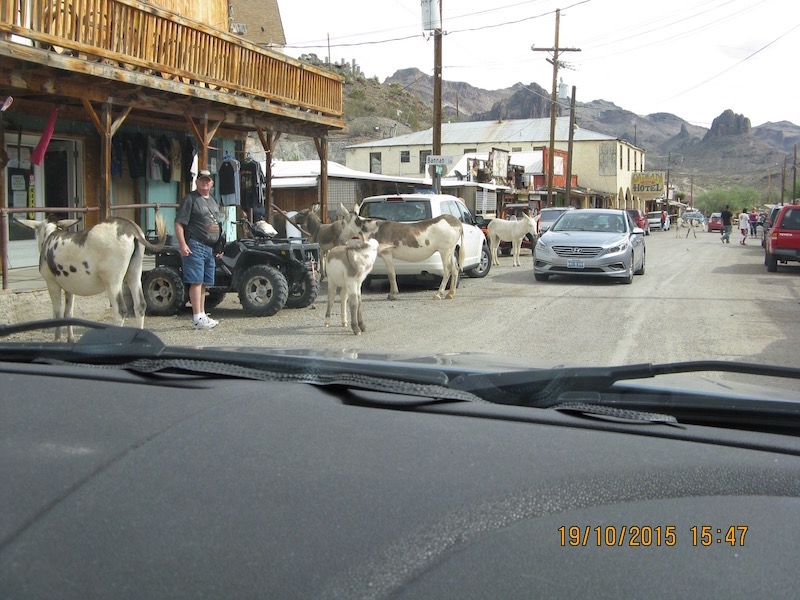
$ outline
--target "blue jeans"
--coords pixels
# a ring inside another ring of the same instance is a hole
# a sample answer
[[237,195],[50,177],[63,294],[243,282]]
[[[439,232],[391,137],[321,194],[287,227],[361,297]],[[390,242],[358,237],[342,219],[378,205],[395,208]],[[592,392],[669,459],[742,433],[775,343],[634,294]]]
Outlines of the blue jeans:
[[725,225],[723,228],[722,234],[721,234],[723,241],[729,242],[730,235],[732,230],[732,225]]
[[215,280],[215,262],[214,249],[210,246],[204,244],[194,239],[189,239],[187,243],[191,251],[191,254],[182,258],[183,266],[183,278],[185,283],[190,284],[200,284],[213,285]]

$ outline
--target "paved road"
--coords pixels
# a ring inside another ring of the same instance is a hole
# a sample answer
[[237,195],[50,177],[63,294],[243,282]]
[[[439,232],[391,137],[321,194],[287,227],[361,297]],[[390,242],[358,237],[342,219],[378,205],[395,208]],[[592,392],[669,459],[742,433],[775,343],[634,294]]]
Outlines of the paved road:
[[[761,363],[800,365],[800,268],[780,266],[778,274],[766,273],[760,240],[750,239],[747,246],[721,244],[718,234],[701,232],[694,238],[675,237],[674,230],[647,236],[647,271],[630,285],[600,280],[552,278],[547,282],[534,282],[531,253],[523,253],[523,266],[514,268],[508,256],[483,279],[463,279],[454,300],[434,301],[432,289],[401,286],[401,299],[387,301],[388,283],[377,280],[363,296],[367,332],[359,337],[340,327],[323,328],[326,297],[325,283],[313,308],[283,311],[269,318],[246,317],[233,293],[212,314],[222,322],[216,330],[205,332],[191,331],[187,314],[174,318],[148,318],[146,325],[169,343],[234,344],[265,346],[428,352],[481,351],[524,357],[534,362],[541,359],[600,365],[702,358],[741,359]],[[338,322],[338,305],[332,321]]]

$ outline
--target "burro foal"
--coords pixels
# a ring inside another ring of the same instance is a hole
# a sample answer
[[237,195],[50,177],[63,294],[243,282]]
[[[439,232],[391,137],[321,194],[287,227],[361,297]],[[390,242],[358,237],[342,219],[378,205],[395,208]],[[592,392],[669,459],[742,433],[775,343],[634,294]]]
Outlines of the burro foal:
[[332,308],[338,290],[340,299],[342,326],[346,328],[348,323],[348,311],[350,324],[354,334],[359,335],[366,330],[362,314],[361,287],[366,277],[372,269],[379,252],[379,242],[373,238],[365,241],[357,240],[349,240],[345,246],[335,246],[328,251],[327,262],[328,299],[325,320],[325,327],[329,327]]

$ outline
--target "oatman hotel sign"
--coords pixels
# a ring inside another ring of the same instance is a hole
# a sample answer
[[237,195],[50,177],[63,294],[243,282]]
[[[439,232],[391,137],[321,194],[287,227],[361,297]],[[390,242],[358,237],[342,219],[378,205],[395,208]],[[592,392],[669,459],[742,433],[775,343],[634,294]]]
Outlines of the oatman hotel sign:
[[664,177],[664,173],[659,171],[652,171],[650,172],[634,172],[631,176],[631,186],[633,195],[645,200],[650,200],[658,198],[663,198],[665,193]]

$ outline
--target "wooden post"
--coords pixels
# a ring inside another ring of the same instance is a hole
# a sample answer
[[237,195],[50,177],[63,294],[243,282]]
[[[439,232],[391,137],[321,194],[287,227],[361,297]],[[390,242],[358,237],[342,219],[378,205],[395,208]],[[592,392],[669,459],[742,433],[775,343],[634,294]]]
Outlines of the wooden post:
[[132,106],[126,107],[117,119],[113,121],[112,104],[111,98],[103,104],[102,120],[87,98],[81,98],[82,103],[89,117],[101,137],[101,184],[102,188],[99,200],[100,220],[105,220],[110,216],[111,188],[111,152],[113,136],[123,123],[132,109]]
[[327,137],[314,138],[314,140],[320,160],[320,186],[319,190],[320,214],[320,219],[325,224],[328,220],[327,208],[328,190],[328,164],[327,160],[328,148],[328,142]]
[[271,167],[274,147],[281,135],[280,132],[273,134],[265,131],[257,126],[256,131],[266,154],[265,167],[265,179],[266,183],[265,196],[265,218],[269,224],[271,222],[273,209],[272,202],[272,172]]

